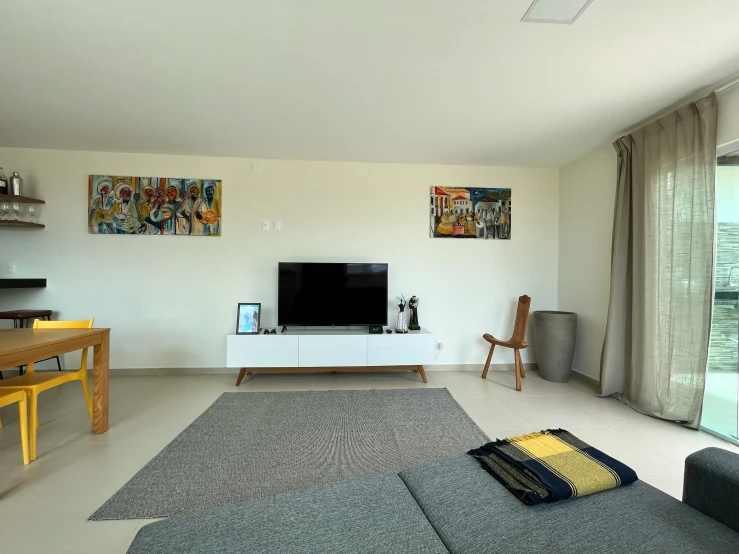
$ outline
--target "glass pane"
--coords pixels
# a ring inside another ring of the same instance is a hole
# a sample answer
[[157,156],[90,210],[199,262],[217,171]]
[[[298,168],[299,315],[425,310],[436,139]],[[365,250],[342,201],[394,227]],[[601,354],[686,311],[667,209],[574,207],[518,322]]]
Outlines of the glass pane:
[[714,304],[703,413],[700,427],[733,441],[739,441],[739,151],[719,157],[716,180],[716,209],[717,229]]

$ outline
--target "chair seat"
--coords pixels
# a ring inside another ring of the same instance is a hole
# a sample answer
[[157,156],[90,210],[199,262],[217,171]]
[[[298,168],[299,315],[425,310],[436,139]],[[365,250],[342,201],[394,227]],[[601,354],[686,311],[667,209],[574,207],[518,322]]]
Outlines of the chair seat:
[[40,317],[51,317],[53,311],[49,310],[14,310],[10,311],[4,311],[0,312],[0,320],[27,319],[35,318]]
[[524,349],[530,346],[530,343],[524,341],[520,342],[510,341],[503,341],[496,338],[489,334],[483,334],[483,339],[492,344],[501,346],[513,349]]
[[14,403],[22,401],[25,397],[25,392],[21,390],[9,390],[7,391],[0,389],[0,407],[7,406]]

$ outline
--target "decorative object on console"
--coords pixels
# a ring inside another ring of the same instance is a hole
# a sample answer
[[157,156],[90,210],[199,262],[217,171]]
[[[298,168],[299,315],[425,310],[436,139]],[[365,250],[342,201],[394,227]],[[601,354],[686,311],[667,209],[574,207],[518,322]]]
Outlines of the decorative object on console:
[[237,323],[236,334],[258,334],[260,327],[261,303],[239,303],[237,313]]
[[406,301],[402,295],[396,298],[396,303],[399,308],[399,312],[397,320],[395,332],[398,333],[407,333],[406,320],[405,315],[405,311]]
[[511,188],[484,188],[440,187],[432,186],[430,208],[430,238],[511,239]]
[[98,175],[90,175],[88,181],[88,225],[90,234],[129,234],[174,235],[220,236],[221,204],[221,180],[214,180]]
[[411,312],[410,323],[408,328],[413,331],[417,331],[421,329],[418,319],[418,312],[419,298],[414,295],[411,298],[408,303]]
[[376,325],[370,325],[369,328],[369,333],[372,334],[382,334],[383,330],[382,326]]

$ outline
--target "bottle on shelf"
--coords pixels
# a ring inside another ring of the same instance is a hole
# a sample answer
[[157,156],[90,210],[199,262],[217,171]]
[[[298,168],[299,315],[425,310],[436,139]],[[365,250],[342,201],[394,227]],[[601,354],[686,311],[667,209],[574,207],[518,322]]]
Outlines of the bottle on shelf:
[[13,173],[8,182],[9,194],[18,195],[22,195],[22,190],[23,180],[17,171]]
[[5,175],[2,167],[0,167],[0,195],[5,194],[5,195],[9,194],[8,184],[8,180]]

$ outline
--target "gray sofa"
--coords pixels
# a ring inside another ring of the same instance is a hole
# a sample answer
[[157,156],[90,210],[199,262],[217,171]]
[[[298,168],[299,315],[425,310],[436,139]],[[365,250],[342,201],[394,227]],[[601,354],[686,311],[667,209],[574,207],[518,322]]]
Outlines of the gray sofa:
[[334,553],[524,553],[541,551],[551,553],[739,553],[739,456],[720,449],[709,448],[691,455],[686,461],[683,503],[640,481],[626,487],[559,503],[525,506],[479,466],[477,461],[466,454],[405,470],[398,475],[379,474],[275,496],[271,498],[156,522],[141,528],[129,549],[129,554],[200,553],[206,554],[265,553],[329,554]]

